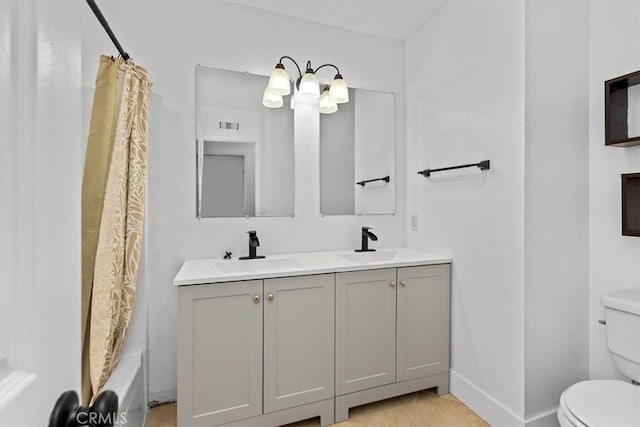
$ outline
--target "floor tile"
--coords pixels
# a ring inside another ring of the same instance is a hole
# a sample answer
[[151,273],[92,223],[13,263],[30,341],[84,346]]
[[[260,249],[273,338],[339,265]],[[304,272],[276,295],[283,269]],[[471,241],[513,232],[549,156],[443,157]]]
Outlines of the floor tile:
[[145,424],[146,427],[177,427],[177,403],[167,403],[153,408],[148,411]]
[[[341,423],[335,424],[336,427],[457,427],[461,426],[470,427],[486,427],[490,425],[486,422],[454,396],[450,394],[439,396],[432,390],[426,390],[360,406],[350,410],[349,419]],[[175,403],[158,406],[150,410],[147,416],[146,427],[176,427],[176,413],[177,407]],[[321,423],[317,416],[316,418],[289,424],[285,427],[318,427]]]

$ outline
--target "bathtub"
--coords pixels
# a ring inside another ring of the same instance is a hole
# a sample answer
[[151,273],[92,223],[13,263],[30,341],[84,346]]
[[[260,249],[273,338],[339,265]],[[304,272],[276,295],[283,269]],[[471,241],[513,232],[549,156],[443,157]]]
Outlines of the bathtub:
[[142,427],[144,422],[146,407],[144,396],[144,378],[142,366],[143,351],[134,351],[122,355],[119,362],[111,376],[103,388],[103,390],[112,390],[118,395],[119,401],[119,423],[115,425],[121,425],[129,427]]

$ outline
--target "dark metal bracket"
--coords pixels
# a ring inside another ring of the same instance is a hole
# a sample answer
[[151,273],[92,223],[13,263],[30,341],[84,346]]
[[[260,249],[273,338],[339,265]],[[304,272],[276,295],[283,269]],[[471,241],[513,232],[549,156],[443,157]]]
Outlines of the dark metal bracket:
[[472,167],[477,167],[481,170],[490,170],[490,160],[484,160],[477,163],[460,165],[456,166],[447,167],[434,169],[427,169],[417,172],[417,173],[426,177],[430,177],[431,173],[436,172],[451,170]]
[[386,176],[384,177],[378,178],[356,182],[357,185],[360,185],[364,187],[367,183],[378,181],[383,181],[387,183],[391,182],[390,181],[390,176]]

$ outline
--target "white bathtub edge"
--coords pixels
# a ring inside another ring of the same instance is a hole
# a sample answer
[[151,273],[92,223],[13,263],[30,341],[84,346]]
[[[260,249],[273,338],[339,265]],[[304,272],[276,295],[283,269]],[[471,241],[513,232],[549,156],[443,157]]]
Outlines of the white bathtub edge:
[[103,388],[103,390],[112,390],[118,395],[119,403],[119,416],[122,421],[121,425],[125,425],[129,427],[142,427],[146,413],[146,405],[144,401],[144,391],[142,363],[143,351],[132,351],[121,356],[120,360],[111,376]]

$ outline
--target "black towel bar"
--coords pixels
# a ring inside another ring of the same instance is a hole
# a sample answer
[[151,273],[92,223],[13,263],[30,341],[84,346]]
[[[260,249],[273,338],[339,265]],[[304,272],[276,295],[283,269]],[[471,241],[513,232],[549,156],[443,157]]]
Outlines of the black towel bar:
[[456,166],[447,167],[434,169],[425,169],[416,173],[423,175],[424,177],[428,177],[434,172],[444,171],[465,168],[477,166],[481,170],[486,170],[490,169],[490,160],[484,160],[477,163],[460,165]]
[[356,182],[357,185],[365,186],[365,184],[376,181],[383,181],[387,183],[390,182],[390,176],[386,176],[384,177],[378,178]]

